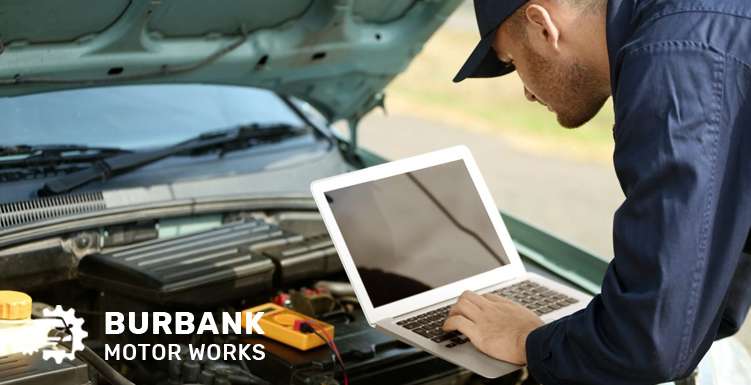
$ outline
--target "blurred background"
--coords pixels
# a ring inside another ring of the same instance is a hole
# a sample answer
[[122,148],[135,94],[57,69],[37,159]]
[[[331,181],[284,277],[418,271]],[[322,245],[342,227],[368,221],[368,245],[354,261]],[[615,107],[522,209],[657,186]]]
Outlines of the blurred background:
[[400,158],[458,144],[465,144],[471,149],[496,200],[499,208],[608,260],[612,257],[612,215],[624,198],[612,167],[612,106],[609,102],[596,118],[585,126],[574,130],[564,129],[557,124],[555,116],[540,104],[528,102],[524,96],[522,83],[516,74],[494,79],[469,79],[455,85],[451,80],[479,39],[471,2],[465,2],[446,22],[426,44],[417,58],[386,90],[386,112],[376,109],[363,119],[360,126],[361,145],[390,159]]

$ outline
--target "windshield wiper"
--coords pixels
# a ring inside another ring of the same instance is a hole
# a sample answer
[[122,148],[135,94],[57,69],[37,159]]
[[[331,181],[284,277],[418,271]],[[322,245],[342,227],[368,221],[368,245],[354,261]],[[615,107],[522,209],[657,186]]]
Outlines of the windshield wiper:
[[220,150],[220,154],[230,151],[245,149],[260,143],[276,141],[306,132],[308,128],[281,123],[263,125],[259,124],[244,125],[229,130],[213,131],[202,134],[192,139],[172,145],[141,151],[118,154],[93,162],[90,167],[48,181],[38,192],[38,196],[45,196],[63,194],[96,180],[103,180],[135,170],[174,155],[194,155],[217,149]]
[[93,147],[80,145],[60,144],[30,145],[24,145],[0,146],[0,183],[9,182],[68,174],[85,168],[98,160],[129,151],[123,149],[108,147]]
[[0,147],[0,167],[5,166],[18,166],[41,163],[50,164],[56,161],[80,161],[84,159],[100,158],[115,154],[130,151],[115,147],[96,147],[72,144],[51,144],[35,145],[19,144],[21,145],[3,146]]

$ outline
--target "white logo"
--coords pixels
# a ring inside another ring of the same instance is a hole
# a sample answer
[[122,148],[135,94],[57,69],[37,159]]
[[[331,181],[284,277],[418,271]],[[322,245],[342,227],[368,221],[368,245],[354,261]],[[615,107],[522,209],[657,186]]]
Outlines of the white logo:
[[63,349],[57,348],[47,348],[42,350],[42,356],[44,360],[54,359],[57,364],[61,364],[64,359],[74,360],[75,356],[75,352],[84,350],[83,339],[89,335],[82,327],[84,320],[75,316],[75,312],[72,307],[65,312],[59,304],[53,309],[43,309],[43,313],[44,317],[60,317],[65,323],[69,332],[65,337],[50,337],[50,342],[70,342],[70,353]]

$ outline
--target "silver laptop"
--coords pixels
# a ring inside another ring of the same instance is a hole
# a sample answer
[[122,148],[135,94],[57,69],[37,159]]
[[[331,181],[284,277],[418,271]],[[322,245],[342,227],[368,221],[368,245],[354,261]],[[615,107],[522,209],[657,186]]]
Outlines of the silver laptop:
[[446,334],[441,328],[450,307],[464,290],[471,290],[481,294],[493,292],[511,299],[533,310],[547,323],[586,307],[590,299],[588,295],[538,275],[526,271],[476,164],[467,147],[458,146],[312,182],[311,191],[369,324],[405,342],[488,378],[494,378],[516,370],[518,366],[491,358],[473,347],[467,338],[456,332]]

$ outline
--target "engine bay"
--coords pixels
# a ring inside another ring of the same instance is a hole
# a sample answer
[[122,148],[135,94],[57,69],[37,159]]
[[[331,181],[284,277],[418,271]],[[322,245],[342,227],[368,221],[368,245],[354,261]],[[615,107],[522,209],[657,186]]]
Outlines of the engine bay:
[[[67,279],[50,280],[47,286],[32,278],[30,288],[23,287],[22,278],[29,278],[28,271],[20,271],[13,283],[13,287],[27,291],[34,299],[34,316],[41,316],[39,309],[56,305],[75,309],[76,315],[83,318],[88,337],[84,341],[87,347],[104,359],[112,369],[136,384],[174,385],[187,384],[371,384],[382,383],[437,384],[480,383],[481,379],[464,370],[381,333],[367,324],[319,215],[316,211],[264,210],[220,213],[207,216],[140,222],[78,232],[62,239],[61,244],[73,245],[66,258],[76,261],[75,270]],[[127,329],[118,334],[107,333],[105,326],[107,313],[131,314],[139,324],[148,320],[138,318],[162,312],[170,315],[191,313],[198,320],[202,314],[210,313],[220,320],[223,313],[237,312],[265,303],[271,303],[332,325],[336,330],[334,339],[344,364],[340,367],[331,351],[324,346],[302,351],[265,336],[203,333],[179,334],[136,333]],[[88,378],[82,378],[82,371],[88,366],[79,357],[66,365],[68,377],[61,377],[61,367],[50,366],[36,353],[30,356],[19,354],[0,359],[0,384],[80,384],[113,382],[89,365]],[[260,344],[264,347],[262,359],[247,359],[248,355],[206,354],[196,358],[190,349],[206,344],[233,346],[233,351],[250,350]],[[180,359],[135,353],[159,345],[177,346]],[[502,383],[518,383],[525,378],[521,372],[495,381]],[[33,250],[28,245],[22,254],[39,257],[40,252],[50,253],[50,247]],[[114,345],[133,348],[119,350],[117,355],[105,350]]]

